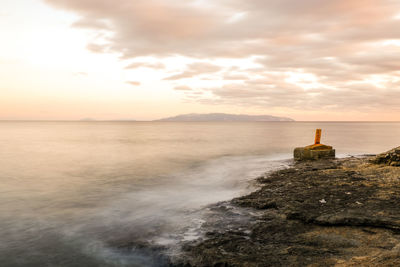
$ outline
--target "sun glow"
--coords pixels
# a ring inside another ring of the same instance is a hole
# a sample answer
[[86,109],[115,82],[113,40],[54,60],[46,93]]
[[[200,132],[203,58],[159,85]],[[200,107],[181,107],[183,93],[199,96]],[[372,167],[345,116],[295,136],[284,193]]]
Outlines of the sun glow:
[[312,89],[314,88],[318,88],[322,86],[318,81],[318,79],[315,75],[311,73],[293,72],[286,72],[287,76],[289,76],[284,80],[287,82],[301,87],[306,90]]

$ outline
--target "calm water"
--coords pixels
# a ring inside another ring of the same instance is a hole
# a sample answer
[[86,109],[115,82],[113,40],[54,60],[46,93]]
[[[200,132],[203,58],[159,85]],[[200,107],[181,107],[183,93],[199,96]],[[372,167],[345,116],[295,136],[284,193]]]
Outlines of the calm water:
[[400,145],[400,123],[323,123],[280,122],[222,123],[125,122],[0,122],[0,266],[156,266],[160,263],[151,255],[135,249],[122,250],[116,245],[120,240],[164,245],[179,250],[179,242],[197,238],[197,230],[205,219],[197,211],[209,204],[232,198],[252,190],[249,181],[263,172],[285,166],[292,153],[294,147],[312,144],[315,127],[323,128],[322,143],[334,145],[338,156],[378,153]]

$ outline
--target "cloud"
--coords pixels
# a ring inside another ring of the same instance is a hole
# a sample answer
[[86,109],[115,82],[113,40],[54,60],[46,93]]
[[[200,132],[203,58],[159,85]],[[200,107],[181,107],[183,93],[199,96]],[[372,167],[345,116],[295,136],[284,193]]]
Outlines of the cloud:
[[75,77],[76,76],[84,77],[88,76],[88,73],[86,72],[76,72],[72,73]]
[[103,21],[104,20],[86,19],[85,18],[75,21],[72,25],[73,27],[80,28],[85,28],[101,30],[109,30],[109,26],[108,26],[107,22]]
[[243,74],[227,74],[223,76],[223,79],[226,80],[247,80],[248,78],[248,76]]
[[[212,95],[206,94],[198,101],[205,103],[252,105],[266,107],[315,108],[343,108],[357,110],[396,108],[395,98],[399,96],[399,85],[395,83],[400,77],[400,20],[396,18],[400,12],[400,1],[390,0],[332,0],[328,1],[314,0],[255,0],[251,1],[235,0],[204,1],[158,0],[137,1],[127,0],[43,0],[48,4],[77,13],[81,18],[72,25],[79,28],[90,28],[96,31],[108,31],[113,33],[88,44],[88,50],[98,53],[118,53],[122,59],[129,60],[144,56],[151,56],[161,60],[166,57],[185,57],[194,60],[184,70],[164,78],[165,82],[201,76],[211,82],[218,76],[224,83],[211,85],[207,91]],[[232,68],[233,74],[227,73],[229,66],[222,67],[211,63],[223,58],[236,59],[257,58],[258,68]],[[136,62],[126,68],[150,67],[162,70],[161,66]],[[290,72],[294,76],[308,75],[314,79],[298,80],[297,84],[290,81]]]
[[230,84],[218,87],[204,89],[204,91],[211,92],[213,96],[206,99],[207,103],[276,108],[291,108],[301,110],[323,110],[344,111],[357,110],[367,112],[377,111],[383,107],[387,109],[400,111],[400,107],[397,100],[400,99],[400,84],[384,83],[384,86],[374,85],[370,83],[346,84],[332,88],[322,86],[311,89],[306,89],[298,85],[287,82],[286,79],[276,80],[272,83],[267,79],[254,81],[250,80],[243,83]]
[[88,50],[94,53],[105,53],[107,51],[107,47],[104,46],[100,44],[93,43],[89,43],[86,47]]
[[[183,55],[191,57],[246,57],[253,54],[260,55],[275,55],[275,51],[293,54],[310,52],[316,49],[319,54],[328,54],[332,51],[343,49],[342,52],[358,42],[400,38],[400,21],[392,18],[400,12],[400,2],[391,0],[334,0],[330,1],[308,0],[298,1],[294,0],[246,1],[239,0],[205,1],[201,4],[193,0],[184,1],[176,0],[155,0],[141,1],[119,0],[43,0],[51,5],[77,12],[82,17],[73,26],[100,28],[113,31],[114,35],[109,38],[109,44],[102,44],[109,50],[121,53],[123,58],[133,58],[139,56],[150,56]],[[231,20],[240,14],[247,14],[239,19]]]
[[158,62],[158,63],[138,62],[134,62],[130,64],[126,66],[125,65],[125,69],[129,69],[144,68],[160,69],[164,69],[167,67],[162,63]]
[[176,80],[188,78],[191,78],[198,75],[214,73],[219,71],[223,68],[219,66],[214,64],[203,62],[197,62],[195,63],[189,64],[186,69],[186,70],[180,73],[164,78],[164,80]]
[[142,84],[140,82],[136,81],[127,81],[126,83],[131,85],[134,86],[139,86]]
[[178,86],[174,87],[174,90],[183,91],[192,91],[192,88],[188,86],[182,85],[180,86]]

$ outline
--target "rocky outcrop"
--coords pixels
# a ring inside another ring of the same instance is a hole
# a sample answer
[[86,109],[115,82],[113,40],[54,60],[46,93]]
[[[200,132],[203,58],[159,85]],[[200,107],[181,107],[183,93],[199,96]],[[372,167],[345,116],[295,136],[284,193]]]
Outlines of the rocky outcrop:
[[380,164],[384,164],[392,166],[400,166],[400,147],[398,147],[378,155],[373,159],[372,160],[373,163]]
[[[172,264],[176,266],[400,266],[400,168],[370,163],[371,158],[353,158],[300,162],[287,169],[278,171],[259,178],[260,189],[250,194],[230,201],[231,208],[224,208],[221,217],[228,210],[232,213],[235,207],[247,210],[247,220],[237,220],[235,225],[225,216],[224,224],[219,224],[220,231],[210,227],[204,239],[188,243],[184,246],[182,255]],[[213,223],[207,222],[208,226]]]

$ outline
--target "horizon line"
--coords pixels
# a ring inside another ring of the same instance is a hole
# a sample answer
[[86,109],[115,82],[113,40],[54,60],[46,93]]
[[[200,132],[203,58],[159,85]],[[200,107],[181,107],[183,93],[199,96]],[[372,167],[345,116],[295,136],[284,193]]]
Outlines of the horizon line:
[[85,120],[79,119],[0,119],[0,122],[168,122],[183,122],[181,123],[188,122],[266,122],[283,123],[306,122],[373,122],[380,123],[378,122],[386,123],[384,122],[395,123],[399,123],[400,120],[396,121],[390,120],[385,121],[385,120],[378,121],[370,120],[372,121],[364,120],[328,120],[324,121],[318,120],[312,121],[314,120],[304,120],[282,121],[244,121],[236,120],[238,121],[220,120],[221,121],[216,120],[212,121],[213,120],[203,120],[195,121],[191,120],[183,121],[163,121],[162,119],[148,120],[121,119],[102,120],[102,119]]

